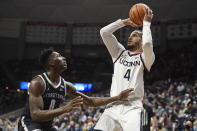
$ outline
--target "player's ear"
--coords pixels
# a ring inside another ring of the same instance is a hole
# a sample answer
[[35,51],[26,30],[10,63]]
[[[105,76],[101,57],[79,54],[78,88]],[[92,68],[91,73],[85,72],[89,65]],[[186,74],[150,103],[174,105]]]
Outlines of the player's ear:
[[48,65],[50,66],[54,66],[55,64],[55,60],[54,62],[53,58],[49,58]]

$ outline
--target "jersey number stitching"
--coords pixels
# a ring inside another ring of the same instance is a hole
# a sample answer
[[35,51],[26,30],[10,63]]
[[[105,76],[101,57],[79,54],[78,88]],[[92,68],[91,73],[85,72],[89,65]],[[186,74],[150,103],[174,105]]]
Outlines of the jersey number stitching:
[[126,77],[129,82],[130,77],[130,73],[131,69],[128,69],[125,74],[124,77],[125,79]]
[[56,101],[54,100],[56,99],[52,99],[51,102],[49,109],[50,110],[54,109]]

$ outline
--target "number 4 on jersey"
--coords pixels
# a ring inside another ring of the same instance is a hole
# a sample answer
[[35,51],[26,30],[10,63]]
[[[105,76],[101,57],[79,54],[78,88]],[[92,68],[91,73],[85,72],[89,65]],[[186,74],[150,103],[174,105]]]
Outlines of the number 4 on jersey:
[[50,110],[54,109],[56,101],[54,100],[56,99],[52,99],[51,102],[49,109]]
[[125,74],[124,77],[125,79],[126,77],[129,82],[130,76],[130,71],[132,70],[128,69]]

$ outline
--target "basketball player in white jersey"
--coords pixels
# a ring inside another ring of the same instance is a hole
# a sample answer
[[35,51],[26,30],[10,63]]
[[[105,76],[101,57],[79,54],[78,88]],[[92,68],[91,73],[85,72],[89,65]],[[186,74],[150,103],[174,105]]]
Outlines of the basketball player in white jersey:
[[155,56],[153,50],[152,37],[150,28],[153,15],[151,9],[147,9],[145,16],[143,20],[143,27],[142,31],[133,31],[130,35],[128,39],[128,51],[121,45],[113,34],[117,30],[125,26],[129,26],[136,27],[136,26],[130,19],[118,20],[108,25],[101,29],[100,33],[103,40],[112,58],[114,65],[114,73],[112,79],[111,89],[110,93],[111,97],[116,95],[123,90],[130,88],[134,88],[134,90],[129,96],[130,102],[115,102],[111,104],[108,104],[104,112],[100,118],[94,129],[96,131],[141,131],[141,112],[143,108],[142,100],[144,95],[144,84],[143,75],[144,69],[150,70],[153,63],[155,59]]

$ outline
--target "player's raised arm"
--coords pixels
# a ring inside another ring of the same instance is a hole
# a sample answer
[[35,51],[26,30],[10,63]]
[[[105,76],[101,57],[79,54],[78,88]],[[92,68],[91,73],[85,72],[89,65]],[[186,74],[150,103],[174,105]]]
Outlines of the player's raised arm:
[[83,99],[80,97],[78,97],[69,102],[68,104],[59,108],[57,108],[53,110],[47,109],[49,110],[44,109],[46,110],[42,109],[44,108],[44,104],[43,100],[42,95],[45,89],[45,86],[43,82],[40,77],[34,78],[31,82],[29,89],[29,97],[30,113],[32,120],[35,121],[40,122],[52,120],[55,117],[67,112],[69,112],[73,110],[79,109],[79,106],[83,103]]
[[123,23],[123,21],[119,19],[119,20],[116,21],[104,27],[100,30],[100,33],[104,43],[106,46],[113,60],[114,61],[120,54],[123,50],[124,50],[126,49],[122,46],[124,45],[121,45],[113,34],[114,32],[120,28],[125,27],[123,26],[127,26]]
[[154,63],[155,57],[153,50],[153,45],[151,32],[150,28],[153,15],[152,13],[152,9],[151,11],[148,7],[148,9],[145,9],[145,13],[146,11],[145,16],[143,22],[143,26],[142,41],[142,48],[143,50],[142,57],[144,61],[145,65],[149,72],[153,63]]

